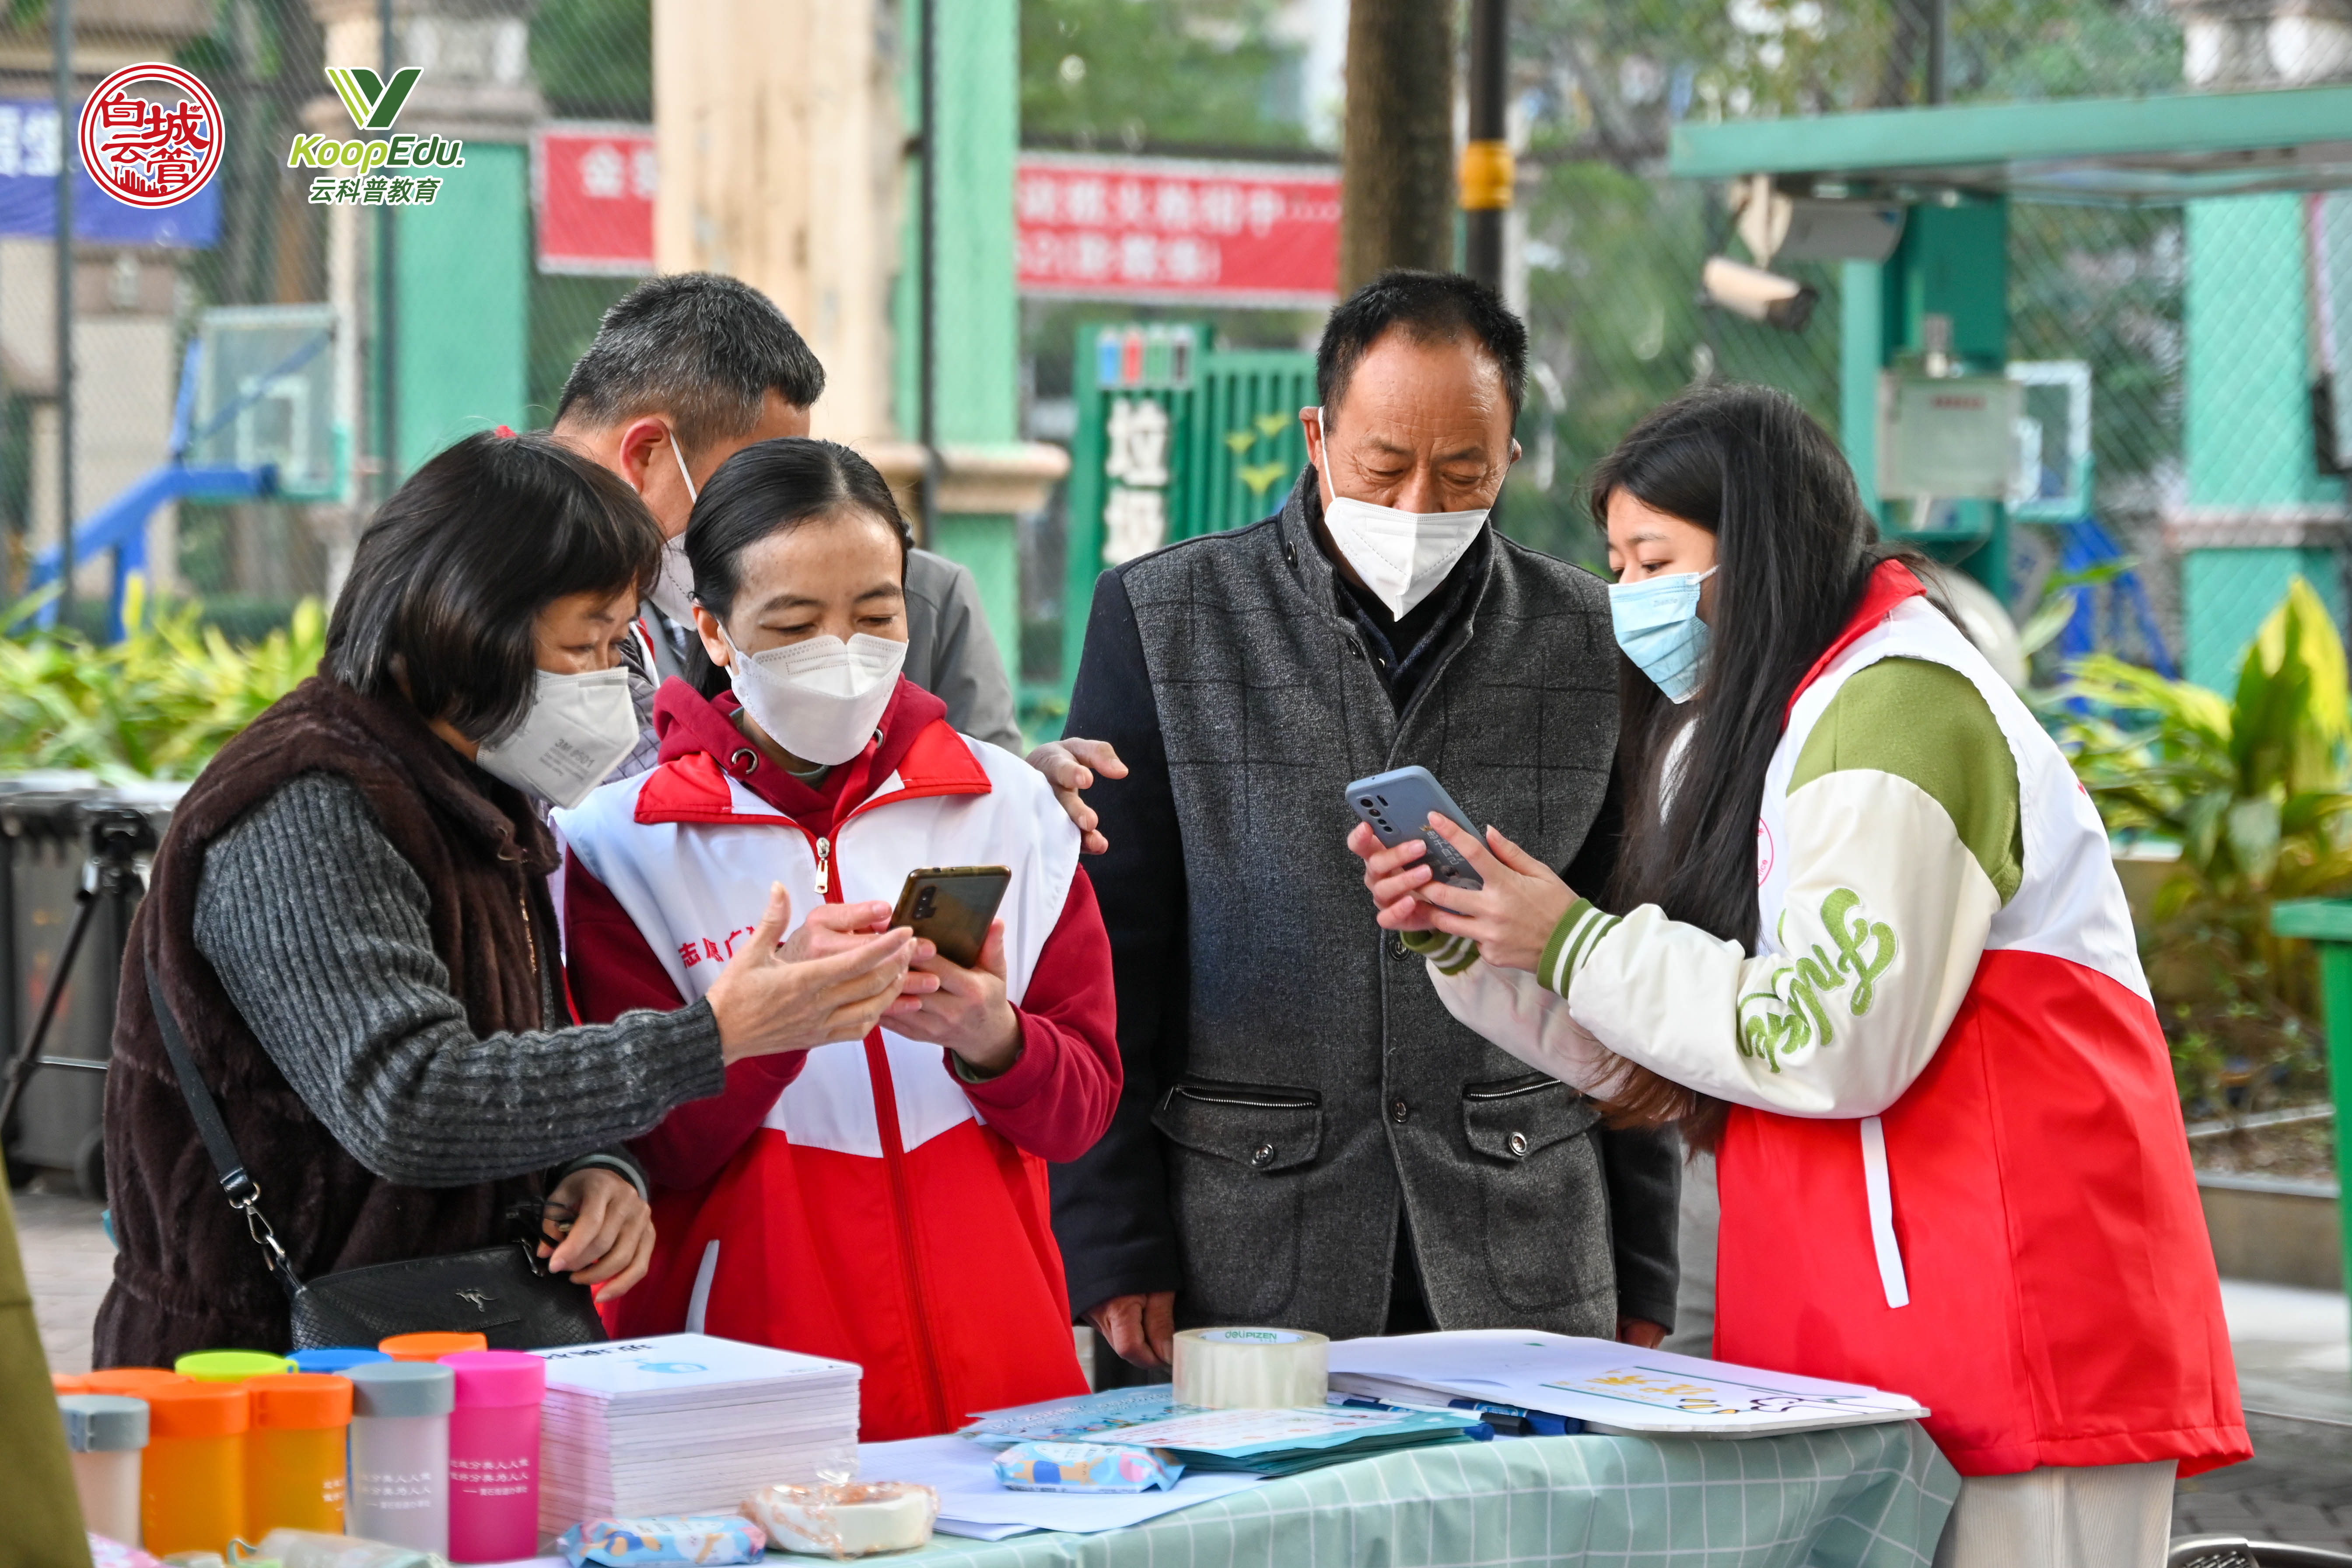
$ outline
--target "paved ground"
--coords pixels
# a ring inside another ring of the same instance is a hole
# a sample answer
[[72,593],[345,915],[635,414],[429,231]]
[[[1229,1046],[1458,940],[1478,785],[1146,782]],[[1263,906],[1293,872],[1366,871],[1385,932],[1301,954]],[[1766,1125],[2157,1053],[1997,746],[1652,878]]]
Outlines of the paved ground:
[[2256,1457],[2253,1460],[2183,1481],[2176,1493],[2176,1533],[2222,1533],[2352,1551],[2352,1349],[2347,1349],[2347,1304],[2342,1294],[2238,1281],[2224,1281],[2224,1302]]
[[[2225,1280],[2224,1300],[2257,1456],[2252,1461],[2183,1481],[2176,1496],[2176,1533],[2223,1533],[2352,1551],[2352,1354],[2346,1298],[2340,1294]],[[46,1178],[15,1197],[20,1237],[47,1354],[53,1371],[83,1371],[89,1365],[91,1320],[110,1277],[112,1248],[99,1224],[100,1207]]]
[[44,1174],[28,1189],[13,1194],[20,1245],[35,1302],[44,1349],[53,1372],[84,1372],[90,1367],[90,1327],[100,1301],[110,1281],[114,1249],[100,1225],[100,1205],[78,1196],[69,1179]]

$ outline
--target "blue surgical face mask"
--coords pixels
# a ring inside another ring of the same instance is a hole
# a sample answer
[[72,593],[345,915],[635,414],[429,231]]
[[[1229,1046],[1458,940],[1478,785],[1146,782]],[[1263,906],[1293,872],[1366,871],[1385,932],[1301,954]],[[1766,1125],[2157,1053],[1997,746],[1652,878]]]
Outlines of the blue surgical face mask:
[[1673,703],[1685,703],[1695,694],[1704,675],[1709,644],[1709,628],[1698,615],[1703,584],[1717,570],[1665,575],[1609,585],[1613,634],[1628,658],[1652,679]]

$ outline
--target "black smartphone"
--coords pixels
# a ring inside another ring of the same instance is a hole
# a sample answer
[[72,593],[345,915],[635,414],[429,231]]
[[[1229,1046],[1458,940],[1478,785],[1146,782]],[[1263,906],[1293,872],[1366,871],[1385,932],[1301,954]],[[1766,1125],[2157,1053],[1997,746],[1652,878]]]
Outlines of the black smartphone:
[[891,927],[911,927],[917,936],[932,942],[942,955],[963,969],[976,966],[996,912],[1011,880],[1009,868],[999,866],[919,868],[908,874],[890,921]]

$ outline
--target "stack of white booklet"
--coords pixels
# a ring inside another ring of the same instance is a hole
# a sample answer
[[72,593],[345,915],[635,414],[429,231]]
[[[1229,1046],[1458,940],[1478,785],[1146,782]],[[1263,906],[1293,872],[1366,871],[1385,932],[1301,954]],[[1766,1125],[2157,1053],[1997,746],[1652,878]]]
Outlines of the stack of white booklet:
[[1333,1392],[1392,1401],[1549,1414],[1584,1422],[1587,1430],[1685,1436],[1748,1436],[1925,1417],[1928,1410],[1901,1393],[1647,1350],[1612,1342],[1533,1331],[1478,1330],[1339,1342],[1329,1347],[1329,1384]]
[[542,1415],[541,1525],[547,1535],[596,1517],[731,1511],[763,1486],[814,1483],[826,1468],[856,1474],[860,1368],[856,1364],[695,1334],[676,1334],[566,1347],[539,1352],[549,1363]]

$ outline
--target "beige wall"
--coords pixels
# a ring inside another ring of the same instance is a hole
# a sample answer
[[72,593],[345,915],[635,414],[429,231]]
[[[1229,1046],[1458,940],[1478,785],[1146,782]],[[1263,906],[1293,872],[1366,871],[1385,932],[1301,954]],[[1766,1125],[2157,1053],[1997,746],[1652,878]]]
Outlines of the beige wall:
[[814,413],[815,434],[866,443],[891,436],[889,303],[898,218],[902,134],[897,107],[887,0],[654,0],[655,114],[662,174],[656,221],[656,259],[663,271],[706,269],[734,275],[768,293],[806,338],[827,371],[828,389]]

